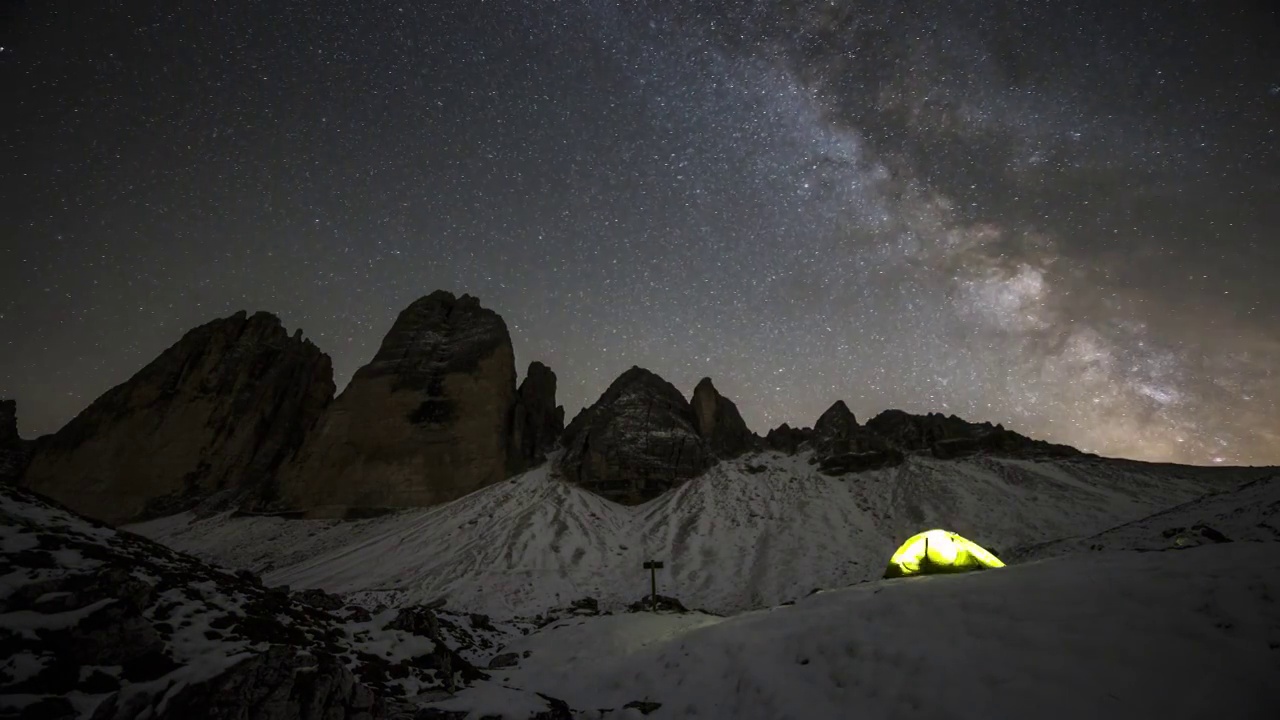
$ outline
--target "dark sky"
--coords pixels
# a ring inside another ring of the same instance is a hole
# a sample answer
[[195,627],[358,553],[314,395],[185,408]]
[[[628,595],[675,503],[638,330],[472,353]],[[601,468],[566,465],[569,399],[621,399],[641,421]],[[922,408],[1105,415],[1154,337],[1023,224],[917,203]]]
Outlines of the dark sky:
[[784,421],[808,426],[834,399],[846,399],[862,420],[884,408],[951,412],[1106,454],[1181,462],[1280,463],[1280,28],[1275,11],[1239,2],[891,2],[550,0],[467,2],[122,0],[110,3],[5,2],[0,35],[5,120],[0,129],[0,395],[17,397],[23,433],[49,433],[197,324],[241,309],[274,311],[333,356],[339,387],[371,356],[399,310],[437,287],[476,295],[508,321],[520,366],[536,358],[553,366],[570,416],[633,363],[652,369],[687,391],[708,374],[760,433]]

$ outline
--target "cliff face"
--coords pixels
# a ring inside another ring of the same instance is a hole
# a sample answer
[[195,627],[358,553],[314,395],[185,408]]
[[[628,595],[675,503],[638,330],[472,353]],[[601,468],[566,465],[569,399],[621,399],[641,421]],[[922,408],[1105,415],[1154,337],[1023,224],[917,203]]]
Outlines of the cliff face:
[[710,378],[703,378],[695,388],[691,402],[697,429],[708,448],[717,458],[726,459],[736,457],[760,445],[759,439],[748,429],[735,404],[716,390]]
[[186,510],[214,497],[274,496],[272,479],[278,467],[300,444],[308,428],[316,421],[334,393],[330,360],[299,333],[291,338],[274,315],[260,312],[250,317],[243,312],[196,327],[125,383],[109,390],[58,432],[42,440],[21,482],[83,514],[111,523],[124,523]]
[[508,464],[511,474],[521,472],[544,461],[547,453],[555,448],[564,429],[564,408],[556,404],[557,379],[555,373],[544,364],[536,361],[530,364],[524,380],[518,388],[512,419]]
[[0,400],[0,483],[15,483],[24,473],[34,449],[34,443],[22,439],[18,434],[16,414],[16,402],[12,400]]
[[516,398],[514,356],[504,320],[473,297],[438,291],[413,303],[399,315],[372,361],[357,371],[348,387],[327,409],[295,457],[279,474],[280,505],[314,516],[345,517],[403,507],[428,506],[453,499],[506,478],[511,420]]
[[608,498],[622,503],[641,503],[703,472],[713,461],[696,427],[697,420],[690,404],[674,386],[646,369],[634,367],[615,380],[598,401],[580,413],[567,428],[563,440],[565,451],[560,467],[566,478]]

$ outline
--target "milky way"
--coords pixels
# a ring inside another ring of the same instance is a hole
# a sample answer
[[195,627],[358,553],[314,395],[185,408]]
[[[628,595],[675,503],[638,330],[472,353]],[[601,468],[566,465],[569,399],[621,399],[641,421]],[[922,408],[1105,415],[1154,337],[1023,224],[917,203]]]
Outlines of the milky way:
[[1276,14],[1193,3],[1172,10],[1166,3],[626,2],[122,3],[123,8],[13,8],[0,59],[17,111],[3,135],[5,236],[0,275],[0,395],[17,397],[24,433],[50,432],[198,323],[242,309],[270,309],[333,355],[339,387],[370,357],[398,310],[437,287],[476,295],[508,321],[519,361],[541,360],[554,367],[570,415],[630,365],[648,367],[687,391],[708,374],[758,432],[783,422],[807,426],[837,398],[863,418],[886,408],[953,413],[1103,454],[1198,463],[1280,463],[1280,60]]

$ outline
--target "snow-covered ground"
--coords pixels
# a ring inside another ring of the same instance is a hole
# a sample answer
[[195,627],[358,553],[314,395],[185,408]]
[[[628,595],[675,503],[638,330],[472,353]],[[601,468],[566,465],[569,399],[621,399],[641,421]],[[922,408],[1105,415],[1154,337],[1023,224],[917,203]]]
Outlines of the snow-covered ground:
[[819,719],[851,718],[1192,718],[1273,719],[1280,715],[1280,543],[1226,543],[1178,551],[1081,554],[970,574],[878,581],[820,593],[786,606],[732,616],[631,614],[564,620],[510,644],[509,651],[530,653],[520,664],[466,690],[439,707],[475,712],[518,712],[530,700],[512,689],[534,690],[562,699],[579,711],[615,710],[608,718],[640,717],[639,710],[621,711],[635,701],[658,703],[649,718]]
[[1025,548],[1013,554],[1010,560],[1020,560],[1048,557],[1076,552],[1126,549],[1137,550],[1158,550],[1232,541],[1280,542],[1280,472],[1275,472],[1234,489],[1207,495],[1090,536],[1057,540]]
[[1267,473],[1262,469],[1220,469],[1146,464],[1089,457],[1038,461],[980,456],[947,461],[915,456],[902,466],[834,478],[818,474],[805,455],[792,456],[764,453],[725,463],[668,494],[638,507],[620,506],[555,478],[547,465],[444,505],[357,522],[221,516],[198,520],[185,514],[128,528],[173,547],[225,565],[262,572],[267,583],[325,590],[389,604],[422,603],[445,597],[449,608],[509,617],[534,614],[584,596],[599,598],[602,608],[618,608],[648,592],[649,579],[641,564],[650,558],[665,561],[659,589],[691,606],[729,614],[802,597],[816,587],[838,587],[879,577],[890,554],[902,540],[923,529],[944,526],[997,552],[1066,537],[1087,536],[1214,491],[1229,489]]

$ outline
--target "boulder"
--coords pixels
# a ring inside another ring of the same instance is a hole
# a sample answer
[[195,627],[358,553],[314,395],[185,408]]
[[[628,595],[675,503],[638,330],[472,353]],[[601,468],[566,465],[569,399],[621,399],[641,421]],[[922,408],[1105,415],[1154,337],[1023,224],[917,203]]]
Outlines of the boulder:
[[298,332],[291,338],[275,316],[262,312],[249,316],[243,312],[196,327],[130,379],[108,391],[55,434],[42,440],[21,482],[91,517],[117,524],[188,510],[211,498],[273,497],[275,471],[296,449],[333,396],[334,388],[330,359]]
[[758,439],[747,427],[734,403],[716,390],[710,378],[702,378],[693,392],[692,405],[697,431],[711,453],[718,458],[727,459],[739,456],[754,447]]
[[565,478],[614,501],[635,505],[650,499],[704,472],[712,460],[697,429],[694,413],[686,399],[674,386],[648,370],[634,366],[614,381],[597,402],[580,413],[566,429],[563,440],[565,451],[559,467]]
[[282,469],[279,480],[282,505],[313,517],[354,517],[396,508],[429,506],[455,499],[506,478],[510,419],[516,397],[514,359],[509,333],[503,319],[471,296],[438,291],[420,299],[401,312],[371,362],[358,370],[344,392],[328,407],[292,461]]
[[22,476],[29,462],[33,449],[33,443],[22,439],[18,434],[16,412],[16,400],[0,400],[0,483],[15,483]]
[[514,474],[535,466],[544,461],[547,453],[554,449],[564,429],[564,408],[556,404],[556,376],[552,370],[541,362],[531,362],[524,380],[520,383],[512,416],[511,438],[509,444],[509,473]]

